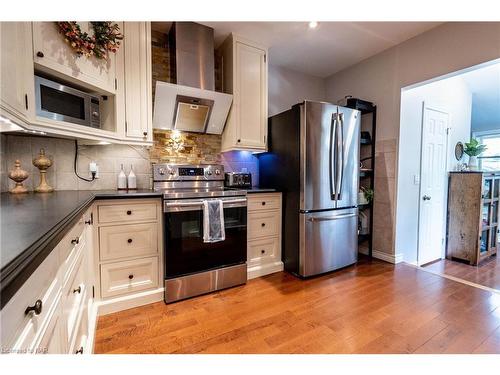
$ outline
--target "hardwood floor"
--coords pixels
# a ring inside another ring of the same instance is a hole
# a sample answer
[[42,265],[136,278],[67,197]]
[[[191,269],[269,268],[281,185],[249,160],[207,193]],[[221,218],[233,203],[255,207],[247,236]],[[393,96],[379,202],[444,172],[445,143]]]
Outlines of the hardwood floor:
[[500,290],[500,256],[492,256],[478,266],[473,266],[463,263],[446,259],[443,259],[423,267],[431,271],[455,277],[474,283],[494,289]]
[[283,272],[252,280],[246,285],[168,305],[161,302],[108,315],[99,318],[95,346],[95,353],[500,353],[500,295],[455,282],[403,264],[395,266],[379,261],[367,261],[339,272],[303,281]]

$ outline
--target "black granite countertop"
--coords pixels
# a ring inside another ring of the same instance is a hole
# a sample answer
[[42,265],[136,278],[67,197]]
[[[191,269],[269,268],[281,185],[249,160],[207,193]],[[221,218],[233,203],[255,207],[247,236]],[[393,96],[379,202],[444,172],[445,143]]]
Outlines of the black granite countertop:
[[155,192],[151,190],[131,191],[59,191],[52,193],[32,193],[15,195],[8,193],[1,193],[0,218],[0,278],[1,308],[3,306],[52,250],[79,218],[82,213],[97,199],[161,197],[161,192]]

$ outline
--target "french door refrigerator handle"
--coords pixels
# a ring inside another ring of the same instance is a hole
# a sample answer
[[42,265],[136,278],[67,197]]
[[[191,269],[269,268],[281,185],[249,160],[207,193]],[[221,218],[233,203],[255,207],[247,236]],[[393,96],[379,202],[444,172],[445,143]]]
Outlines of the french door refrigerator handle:
[[339,124],[338,129],[339,133],[338,140],[339,144],[337,147],[337,151],[338,155],[337,158],[338,164],[337,162],[336,168],[338,176],[336,178],[336,182],[337,184],[335,189],[337,194],[335,199],[337,200],[341,199],[344,171],[344,124],[343,113],[338,113],[337,115]]
[[357,214],[356,213],[352,213],[350,214],[345,214],[333,216],[313,217],[308,218],[307,220],[311,222],[320,221],[328,221],[339,220],[357,216]]
[[337,196],[336,187],[337,183],[336,182],[336,178],[337,170],[336,172],[337,160],[337,123],[338,125],[337,117],[338,113],[333,113],[332,115],[330,131],[330,137],[329,160],[329,165],[330,187],[330,191],[332,200],[336,201],[336,194]]

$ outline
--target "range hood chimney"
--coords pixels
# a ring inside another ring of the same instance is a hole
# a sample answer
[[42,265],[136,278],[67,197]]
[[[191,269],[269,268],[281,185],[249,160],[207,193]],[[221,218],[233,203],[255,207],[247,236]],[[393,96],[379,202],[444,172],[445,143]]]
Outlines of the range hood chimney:
[[170,63],[170,69],[171,81],[179,85],[183,85],[213,91],[215,90],[214,57],[214,30],[210,27],[192,22],[174,22],[169,33]]
[[232,101],[232,95],[215,92],[214,43],[214,30],[209,27],[192,22],[174,22],[169,32],[170,70],[171,83],[157,81],[156,85],[153,127],[163,129],[173,129],[192,132],[218,134],[222,133]]

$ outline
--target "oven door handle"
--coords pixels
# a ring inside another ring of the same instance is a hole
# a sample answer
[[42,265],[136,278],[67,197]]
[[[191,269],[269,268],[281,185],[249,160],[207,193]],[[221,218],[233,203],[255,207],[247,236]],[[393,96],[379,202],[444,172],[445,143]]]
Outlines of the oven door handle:
[[[171,207],[169,208],[176,207],[190,207],[199,206],[203,205],[203,201],[196,201],[194,202],[175,202],[169,203],[171,202],[165,202],[165,207]],[[244,203],[248,202],[247,201],[246,197],[245,199],[222,200],[223,204],[229,204]]]

